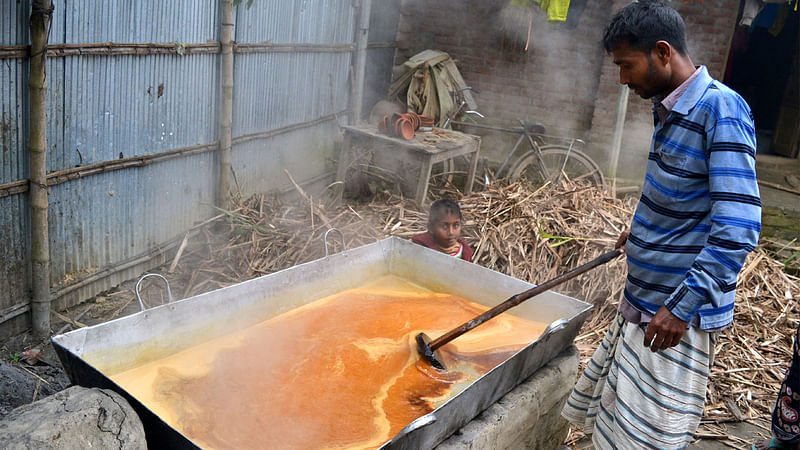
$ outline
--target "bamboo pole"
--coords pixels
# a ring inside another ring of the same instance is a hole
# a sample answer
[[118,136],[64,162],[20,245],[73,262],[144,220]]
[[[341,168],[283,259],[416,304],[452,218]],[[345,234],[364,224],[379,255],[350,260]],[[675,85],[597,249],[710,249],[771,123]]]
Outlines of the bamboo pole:
[[49,28],[53,7],[50,0],[34,0],[30,20],[31,56],[29,60],[30,131],[29,142],[30,174],[31,253],[32,273],[32,287],[31,312],[34,337],[38,339],[46,338],[50,332],[50,292],[48,216],[48,195],[46,182],[46,157],[47,147],[46,132],[47,128],[46,105],[46,50]]
[[353,116],[350,123],[358,124],[362,118],[363,100],[368,42],[369,38],[369,33],[371,6],[371,0],[361,0],[359,8],[359,14],[356,35],[355,71],[355,85],[353,95]]
[[616,186],[616,182],[619,159],[621,148],[629,96],[629,89],[627,85],[620,84],[617,102],[616,112],[612,137],[612,144],[611,161],[609,173],[609,178],[613,179]]
[[355,44],[323,44],[301,43],[274,43],[268,42],[266,43],[234,43],[233,46],[234,53],[335,53],[343,53],[352,52],[356,50]]
[[224,209],[228,208],[230,197],[230,183],[232,140],[232,105],[233,83],[233,50],[234,12],[233,0],[222,0],[222,17],[220,41],[222,46],[221,71],[221,100],[219,116],[220,147],[219,162],[219,175],[217,197],[217,206]]
[[[174,54],[182,55],[199,54],[215,54],[220,52],[220,44],[215,42],[199,43],[130,43],[108,42],[99,42],[95,43],[53,44],[46,46],[46,58],[77,56],[108,56],[131,55]],[[15,59],[28,58],[30,54],[30,47],[25,45],[0,45],[0,59]]]
[[[98,163],[50,172],[47,176],[47,186],[50,187],[77,179],[83,178],[99,174],[145,166],[177,158],[182,158],[219,150],[219,142],[215,141],[211,143],[177,148],[155,154],[130,157],[116,160],[109,160]],[[238,144],[255,140],[269,138],[337,119],[338,115],[344,114],[348,111],[339,111],[339,112],[307,121],[284,126],[276,129],[239,136],[231,139],[232,144]],[[8,183],[0,184],[0,198],[24,193],[29,191],[29,178]]]
[[[47,58],[77,56],[108,56],[170,54],[177,55],[214,54],[221,53],[221,45],[217,42],[195,43],[138,43],[112,42],[64,44],[51,44],[47,46]],[[266,42],[254,43],[239,43],[233,42],[233,53],[342,53],[355,52],[356,44],[277,43]],[[0,59],[21,59],[28,58],[30,54],[30,46],[24,45],[0,45]],[[391,48],[396,47],[396,41],[368,43],[368,48]]]

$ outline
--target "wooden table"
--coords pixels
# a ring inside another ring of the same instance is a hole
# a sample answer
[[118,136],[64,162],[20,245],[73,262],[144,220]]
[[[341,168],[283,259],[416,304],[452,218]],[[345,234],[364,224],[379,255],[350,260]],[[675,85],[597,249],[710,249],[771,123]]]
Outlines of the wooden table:
[[344,141],[338,165],[336,180],[343,183],[343,188],[354,181],[362,182],[365,172],[383,173],[398,181],[403,192],[410,196],[421,206],[426,199],[429,180],[433,165],[462,155],[469,158],[469,168],[464,187],[464,194],[471,193],[476,171],[480,148],[480,137],[446,129],[435,128],[431,131],[417,131],[412,141],[381,134],[374,125],[344,126]]

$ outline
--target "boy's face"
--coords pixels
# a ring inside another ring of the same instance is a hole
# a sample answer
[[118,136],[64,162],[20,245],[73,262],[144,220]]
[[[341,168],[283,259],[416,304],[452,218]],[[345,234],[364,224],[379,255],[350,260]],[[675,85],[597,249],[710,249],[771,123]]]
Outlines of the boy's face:
[[451,213],[447,213],[429,227],[429,232],[432,234],[437,245],[442,248],[449,248],[457,245],[457,240],[460,236],[461,226],[461,219],[456,215]]

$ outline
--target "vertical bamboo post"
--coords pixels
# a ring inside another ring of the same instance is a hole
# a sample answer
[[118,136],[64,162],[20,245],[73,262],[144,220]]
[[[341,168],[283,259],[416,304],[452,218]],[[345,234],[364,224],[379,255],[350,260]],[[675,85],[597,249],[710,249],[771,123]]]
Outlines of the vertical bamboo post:
[[629,96],[629,90],[628,85],[620,84],[617,103],[612,139],[612,145],[610,163],[609,177],[613,180],[615,187],[617,175],[619,159],[621,148]]
[[362,119],[363,97],[364,91],[368,41],[369,37],[370,16],[371,12],[371,0],[361,0],[360,2],[356,33],[355,74],[355,85],[353,95],[352,113],[353,115],[351,123],[358,123]]
[[29,195],[31,222],[30,228],[31,236],[32,286],[31,312],[34,337],[38,339],[46,338],[50,332],[50,289],[48,217],[48,195],[46,181],[47,124],[46,109],[46,51],[50,21],[53,8],[51,0],[33,0],[30,20],[30,35],[31,45],[29,63],[29,87],[30,107],[29,116],[30,128],[29,145],[30,177]]
[[220,78],[221,88],[221,101],[219,115],[219,175],[217,197],[217,206],[226,210],[229,206],[232,141],[233,77],[233,43],[234,21],[234,0],[221,0],[222,17],[220,37],[221,47],[221,74]]

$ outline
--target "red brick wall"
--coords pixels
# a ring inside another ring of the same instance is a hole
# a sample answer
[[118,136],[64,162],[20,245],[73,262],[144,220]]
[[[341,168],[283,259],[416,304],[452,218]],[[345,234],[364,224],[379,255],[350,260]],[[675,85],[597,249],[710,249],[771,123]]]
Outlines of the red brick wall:
[[481,112],[499,122],[504,119],[510,124],[519,119],[542,122],[559,135],[585,135],[590,127],[602,53],[599,42],[609,11],[597,1],[591,1],[575,29],[569,29],[563,24],[547,23],[545,14],[536,7],[528,53],[523,51],[528,21],[525,9],[518,9],[522,16],[506,17],[500,5],[504,2],[477,0],[456,2],[444,0],[405,0],[402,5],[398,37],[397,63],[401,63],[414,54],[427,48],[445,51],[455,59],[465,81],[481,91],[476,97]]
[[[454,58],[466,82],[482,91],[476,97],[480,111],[495,123],[514,126],[516,119],[542,122],[550,134],[583,138],[591,141],[590,153],[598,162],[607,163],[618,92],[617,71],[600,45],[604,27],[614,11],[627,4],[628,0],[590,0],[575,27],[547,22],[545,13],[535,7],[529,51],[523,52],[528,20],[526,10],[519,10],[509,16],[508,0],[466,0],[457,2],[444,0],[402,0],[396,64],[425,49],[435,49],[447,52]],[[740,0],[674,0],[670,3],[682,13],[687,23],[690,52],[695,63],[708,65],[712,76],[719,77],[723,71],[729,42]],[[648,103],[631,95],[620,167],[633,166],[643,172],[652,124]],[[620,170],[620,175],[638,179],[642,174]]]
[[[706,65],[711,76],[718,79],[722,77],[727,59],[729,45],[738,13],[739,0],[696,0],[682,1],[674,0],[670,4],[679,11],[686,22],[688,51],[695,65]],[[635,94],[630,93],[622,145],[619,161],[618,177],[639,183],[643,176],[653,127],[650,101],[642,99]],[[603,61],[590,136],[591,154],[603,167],[607,167],[610,157],[610,146],[619,89],[618,80],[618,71],[607,56]],[[614,0],[614,12],[629,2],[622,0]]]

